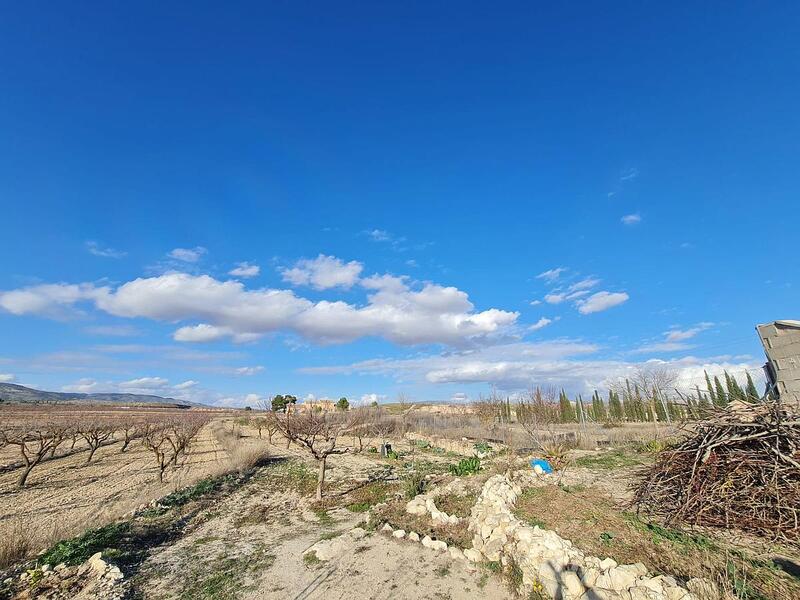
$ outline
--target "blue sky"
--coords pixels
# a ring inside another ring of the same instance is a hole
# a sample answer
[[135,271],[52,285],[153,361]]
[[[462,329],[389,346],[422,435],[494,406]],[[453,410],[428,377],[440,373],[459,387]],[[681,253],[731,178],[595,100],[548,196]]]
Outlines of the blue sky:
[[132,6],[113,2],[65,6],[14,5],[0,19],[0,212],[3,226],[0,271],[0,379],[56,390],[147,392],[238,406],[273,393],[390,400],[400,392],[417,401],[473,398],[494,386],[507,394],[541,383],[586,393],[644,365],[667,363],[688,386],[707,370],[757,371],[763,359],[754,324],[797,316],[800,255],[796,248],[800,162],[799,9],[795,3],[575,4],[559,7],[521,3],[406,3],[395,7],[365,3],[241,3]]

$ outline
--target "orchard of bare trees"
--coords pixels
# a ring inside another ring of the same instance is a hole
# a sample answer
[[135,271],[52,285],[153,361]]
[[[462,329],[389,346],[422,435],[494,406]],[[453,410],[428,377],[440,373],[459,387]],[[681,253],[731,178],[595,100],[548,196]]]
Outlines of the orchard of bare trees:
[[74,453],[85,453],[85,464],[92,463],[99,448],[119,443],[118,452],[126,452],[131,443],[139,443],[150,452],[157,468],[159,481],[163,481],[165,471],[171,466],[177,468],[188,451],[193,440],[208,421],[206,414],[187,412],[183,413],[119,414],[113,411],[94,411],[77,408],[59,410],[43,407],[6,411],[0,418],[0,448],[12,449],[19,461],[13,465],[19,467],[18,488],[25,487],[34,469],[43,462]]

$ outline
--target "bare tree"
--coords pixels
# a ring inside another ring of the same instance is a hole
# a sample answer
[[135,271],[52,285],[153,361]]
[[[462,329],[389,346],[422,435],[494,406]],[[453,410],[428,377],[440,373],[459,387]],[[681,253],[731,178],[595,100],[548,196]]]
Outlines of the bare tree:
[[79,431],[80,436],[84,439],[89,447],[89,453],[86,460],[86,464],[90,463],[96,451],[102,444],[113,436],[114,432],[114,427],[108,421],[97,418],[81,424]]
[[42,423],[37,419],[31,419],[11,425],[4,425],[0,431],[0,446],[16,446],[19,450],[24,465],[17,482],[18,489],[24,487],[33,468],[41,462],[52,448],[58,436],[53,433],[62,430],[63,423],[46,422]]
[[294,442],[307,450],[317,462],[318,468],[318,475],[316,493],[316,499],[321,501],[325,479],[327,459],[329,455],[346,453],[348,449],[336,447],[338,437],[349,429],[350,423],[347,414],[306,410],[280,416],[276,415],[275,421],[279,430],[290,442]]
[[123,442],[120,450],[121,454],[125,452],[129,445],[131,440],[135,438],[140,433],[137,428],[140,427],[140,421],[131,417],[124,417],[119,423],[119,430],[123,437]]
[[172,460],[169,451],[170,445],[168,439],[168,429],[166,423],[150,421],[144,424],[142,428],[142,445],[152,453],[155,459],[159,472],[158,474],[159,482],[163,482],[163,475]]
[[537,448],[544,451],[548,442],[554,439],[553,425],[559,421],[559,408],[556,402],[556,392],[554,388],[542,388],[536,387],[518,400],[516,408],[516,416],[524,431]]

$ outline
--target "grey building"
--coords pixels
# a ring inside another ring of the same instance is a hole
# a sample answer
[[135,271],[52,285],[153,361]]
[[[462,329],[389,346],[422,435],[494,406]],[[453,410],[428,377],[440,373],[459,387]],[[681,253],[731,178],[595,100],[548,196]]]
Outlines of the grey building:
[[800,321],[794,320],[781,320],[765,324],[756,327],[767,357],[767,363],[765,369],[768,382],[772,384],[782,401],[800,408]]

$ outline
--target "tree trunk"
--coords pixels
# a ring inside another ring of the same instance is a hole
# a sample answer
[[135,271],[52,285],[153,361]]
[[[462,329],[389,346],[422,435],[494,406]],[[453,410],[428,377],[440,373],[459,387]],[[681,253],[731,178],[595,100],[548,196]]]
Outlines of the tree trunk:
[[29,474],[34,466],[32,462],[24,468],[18,480],[17,485],[18,488],[23,488],[25,485]]
[[316,493],[316,500],[321,500],[325,477],[326,463],[326,457],[322,456],[324,457],[318,461],[318,479]]
[[91,445],[90,447],[90,451],[85,464],[89,464],[97,448],[97,446]]
[[123,453],[125,452],[129,444],[130,441],[127,437],[124,441],[122,446],[120,452]]

